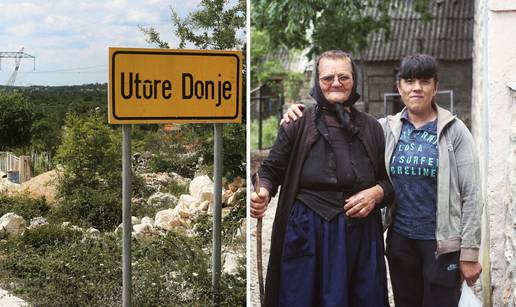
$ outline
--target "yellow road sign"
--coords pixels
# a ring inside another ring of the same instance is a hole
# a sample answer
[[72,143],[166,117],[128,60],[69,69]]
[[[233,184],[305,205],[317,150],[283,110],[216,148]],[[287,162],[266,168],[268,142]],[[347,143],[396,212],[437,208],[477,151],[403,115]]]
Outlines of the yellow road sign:
[[109,48],[108,122],[112,124],[155,123],[241,123],[242,111],[242,53],[238,51],[155,49],[127,48]]

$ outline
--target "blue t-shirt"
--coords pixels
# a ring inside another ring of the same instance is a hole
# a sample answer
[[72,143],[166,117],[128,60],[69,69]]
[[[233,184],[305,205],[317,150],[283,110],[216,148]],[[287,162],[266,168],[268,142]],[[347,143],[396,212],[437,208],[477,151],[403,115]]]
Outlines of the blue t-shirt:
[[397,232],[411,239],[428,240],[435,240],[436,222],[437,176],[438,169],[437,128],[437,120],[432,121],[417,129],[409,122],[407,112],[404,112],[402,116],[403,123],[400,138],[391,157],[390,172],[394,187],[397,206],[392,227]]

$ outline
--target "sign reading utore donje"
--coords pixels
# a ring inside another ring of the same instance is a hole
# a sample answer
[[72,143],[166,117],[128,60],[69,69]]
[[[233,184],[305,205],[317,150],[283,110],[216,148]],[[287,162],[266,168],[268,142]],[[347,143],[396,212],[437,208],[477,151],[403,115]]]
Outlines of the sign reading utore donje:
[[153,49],[117,48],[109,48],[109,97],[108,101],[109,116],[108,120],[110,124],[155,123],[241,123],[242,109],[242,52],[236,51]]

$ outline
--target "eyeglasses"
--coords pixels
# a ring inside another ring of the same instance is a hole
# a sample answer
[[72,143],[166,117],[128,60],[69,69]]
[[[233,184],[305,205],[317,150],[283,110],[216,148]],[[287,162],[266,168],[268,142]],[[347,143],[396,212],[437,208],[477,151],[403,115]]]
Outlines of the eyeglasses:
[[319,79],[321,83],[327,86],[333,84],[336,76],[338,81],[342,86],[345,82],[346,82],[352,79],[351,76],[343,74],[338,74],[340,75],[330,75],[322,77]]

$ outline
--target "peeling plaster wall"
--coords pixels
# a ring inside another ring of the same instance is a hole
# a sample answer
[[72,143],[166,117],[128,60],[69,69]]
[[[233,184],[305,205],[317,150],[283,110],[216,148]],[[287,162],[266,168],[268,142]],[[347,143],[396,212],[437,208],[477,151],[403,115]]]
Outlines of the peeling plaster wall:
[[516,211],[515,207],[516,195],[516,38],[516,1],[498,0],[477,0],[475,19],[475,44],[473,73],[472,130],[478,147],[483,180],[483,190],[487,205],[483,223],[483,262],[484,272],[482,282],[484,293],[484,303],[488,306],[516,306],[516,260],[515,256],[516,246]]

